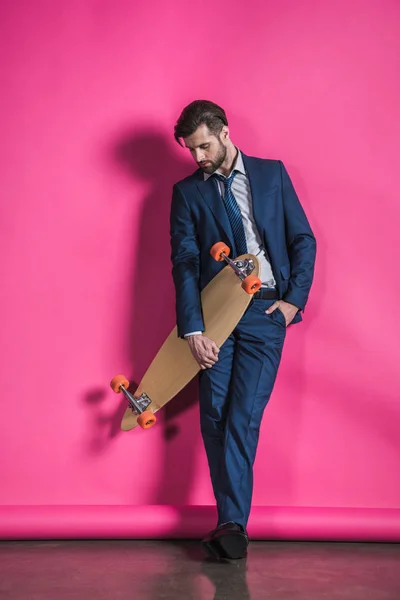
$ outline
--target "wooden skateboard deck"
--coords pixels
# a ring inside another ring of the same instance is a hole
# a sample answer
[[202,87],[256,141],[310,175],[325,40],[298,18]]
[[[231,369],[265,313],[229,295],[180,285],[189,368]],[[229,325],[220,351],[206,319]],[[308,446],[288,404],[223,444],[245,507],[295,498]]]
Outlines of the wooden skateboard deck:
[[[175,327],[165,341],[150,365],[133,395],[135,399],[140,398],[143,393],[151,400],[145,410],[155,413],[159,410],[184,388],[201,369],[192,354],[187,340],[177,337],[177,327]],[[242,282],[229,263],[211,280],[201,293],[201,301],[205,328],[204,335],[212,339],[219,348],[230,335],[243,315],[252,298],[252,294],[245,291],[242,287]],[[138,425],[137,420],[138,416],[129,405],[122,418],[121,429],[125,431],[129,431]],[[253,275],[258,277],[260,268],[258,259],[254,255],[246,254],[234,259],[236,263],[240,260],[251,259],[254,265]]]

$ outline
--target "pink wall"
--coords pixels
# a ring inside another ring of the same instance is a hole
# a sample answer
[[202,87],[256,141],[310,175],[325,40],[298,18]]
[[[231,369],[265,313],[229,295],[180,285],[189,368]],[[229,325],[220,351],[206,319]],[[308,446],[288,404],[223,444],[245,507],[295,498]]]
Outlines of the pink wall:
[[279,378],[263,423],[255,475],[255,506],[400,508],[400,368],[398,233],[400,210],[398,176],[399,143],[400,4],[395,0],[316,2],[254,0],[247,4],[226,0],[191,5],[185,0],[136,2],[103,0],[59,2],[1,2],[1,182],[1,285],[2,378],[0,434],[0,503],[4,505],[112,505],[143,504],[206,505],[214,503],[199,430],[195,384],[191,384],[161,416],[155,429],[125,434],[118,430],[123,406],[107,385],[117,371],[139,379],[174,322],[174,293],[170,272],[168,218],[172,183],[194,170],[190,157],[173,142],[172,129],[182,107],[195,98],[210,98],[227,108],[233,140],[248,154],[281,159],[287,167],[318,239],[316,278],[303,323],[289,329]]

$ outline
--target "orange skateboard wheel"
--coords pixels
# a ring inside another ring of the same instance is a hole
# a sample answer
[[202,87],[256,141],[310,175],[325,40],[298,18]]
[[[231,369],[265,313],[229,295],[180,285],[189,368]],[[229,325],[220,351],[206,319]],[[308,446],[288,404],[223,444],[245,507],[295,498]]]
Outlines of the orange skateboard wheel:
[[248,275],[242,282],[242,288],[249,294],[253,294],[259,290],[261,286],[261,281],[257,276],[253,275]]
[[129,382],[125,376],[120,374],[118,375],[117,375],[111,380],[110,385],[113,391],[117,393],[121,393],[121,385],[127,389],[129,386]]
[[219,243],[214,244],[210,250],[210,253],[213,258],[217,261],[224,261],[224,257],[220,254],[224,253],[227,257],[231,253],[229,248],[226,244],[222,242],[217,242]]
[[138,416],[137,421],[138,425],[143,429],[147,429],[152,427],[156,422],[156,418],[153,412],[148,410],[149,411],[145,411]]

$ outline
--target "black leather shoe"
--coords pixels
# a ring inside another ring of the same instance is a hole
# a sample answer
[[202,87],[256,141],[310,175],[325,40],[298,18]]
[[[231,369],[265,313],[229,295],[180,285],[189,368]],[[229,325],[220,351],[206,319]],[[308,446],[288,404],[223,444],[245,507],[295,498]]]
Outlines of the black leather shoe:
[[247,549],[249,542],[247,531],[237,524],[232,522],[229,522],[218,527],[205,537],[202,543],[204,550],[211,556],[220,558],[235,559],[244,558],[247,554]]

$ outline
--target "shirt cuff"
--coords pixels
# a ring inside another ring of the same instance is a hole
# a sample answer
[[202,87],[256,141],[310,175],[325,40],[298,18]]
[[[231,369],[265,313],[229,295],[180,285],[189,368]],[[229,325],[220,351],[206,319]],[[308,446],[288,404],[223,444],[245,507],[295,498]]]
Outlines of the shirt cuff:
[[204,332],[200,331],[195,331],[193,332],[192,332],[185,334],[184,335],[185,338],[189,336],[202,334]]

